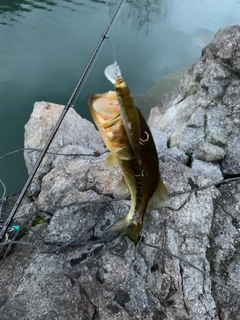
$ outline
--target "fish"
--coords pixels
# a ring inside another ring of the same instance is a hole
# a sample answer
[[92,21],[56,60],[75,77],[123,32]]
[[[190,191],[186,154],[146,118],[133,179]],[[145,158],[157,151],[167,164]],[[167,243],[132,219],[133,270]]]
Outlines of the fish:
[[135,105],[130,90],[123,78],[118,64],[116,62],[106,68],[104,72],[106,77],[114,84],[114,91],[111,90],[105,93],[95,94],[88,97],[87,101],[91,115],[107,148],[110,152],[105,161],[105,167],[111,167],[117,164],[120,168],[122,172],[122,177],[114,189],[113,196],[118,199],[124,199],[131,195],[131,206],[128,214],[111,226],[106,232],[107,237],[113,238],[121,234],[126,235],[134,244],[138,242],[142,229],[144,217],[147,209],[157,209],[161,207],[166,203],[168,196],[168,191],[160,176],[158,157],[155,144],[149,126],[139,110]]

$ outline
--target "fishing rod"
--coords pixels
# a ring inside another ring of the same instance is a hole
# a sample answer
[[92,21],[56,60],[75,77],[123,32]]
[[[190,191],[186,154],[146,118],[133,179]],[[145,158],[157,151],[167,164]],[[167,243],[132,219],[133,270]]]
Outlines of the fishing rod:
[[67,112],[71,106],[73,101],[77,95],[77,94],[81,88],[90,68],[94,62],[95,59],[103,44],[108,37],[108,33],[116,18],[120,10],[124,0],[120,0],[120,1],[115,10],[101,37],[88,62],[69,100],[67,104],[64,108],[59,118],[48,139],[38,159],[29,175],[29,176],[15,204],[12,210],[4,224],[0,234],[0,242],[2,242],[10,224],[20,205],[25,195],[27,190],[33,179],[47,151],[61,124]]

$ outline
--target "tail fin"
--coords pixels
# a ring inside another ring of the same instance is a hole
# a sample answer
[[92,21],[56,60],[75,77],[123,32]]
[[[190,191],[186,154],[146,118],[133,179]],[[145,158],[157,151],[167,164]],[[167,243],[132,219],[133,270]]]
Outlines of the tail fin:
[[136,244],[138,242],[142,228],[142,224],[131,224],[127,229],[125,234],[126,234],[127,237]]
[[142,229],[142,225],[138,224],[133,224],[130,219],[129,221],[126,217],[121,219],[113,225],[108,229],[106,231],[104,235],[103,234],[103,238],[108,240],[110,241],[117,237],[118,236],[122,235],[126,235],[129,239],[135,243],[138,241],[140,233]]

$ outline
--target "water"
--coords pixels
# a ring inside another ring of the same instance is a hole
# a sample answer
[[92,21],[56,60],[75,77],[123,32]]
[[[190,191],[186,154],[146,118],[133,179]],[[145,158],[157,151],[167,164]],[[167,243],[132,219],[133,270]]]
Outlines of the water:
[[[26,0],[0,0],[0,155],[23,147],[24,127],[29,118],[35,101],[48,101],[61,104],[66,104],[86,64],[110,18],[118,2],[117,0],[80,0],[44,0],[40,1]],[[160,99],[163,92],[175,85],[181,76],[199,57],[204,46],[209,43],[218,29],[240,21],[240,1],[236,0],[221,1],[216,0],[133,0],[125,3],[111,31],[110,35],[96,61],[75,105],[76,110],[84,117],[90,119],[85,100],[88,95],[97,92],[103,92],[111,89],[111,85],[103,76],[103,69],[114,60],[114,51],[125,78],[145,116]],[[0,159],[0,177],[6,185],[8,195],[21,191],[27,176],[22,153],[19,153]]]

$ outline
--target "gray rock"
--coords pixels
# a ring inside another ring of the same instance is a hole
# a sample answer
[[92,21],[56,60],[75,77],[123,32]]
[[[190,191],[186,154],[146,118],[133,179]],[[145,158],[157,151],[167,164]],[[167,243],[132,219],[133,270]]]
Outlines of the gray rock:
[[160,155],[160,160],[164,162],[175,161],[181,162],[182,163],[186,165],[188,162],[188,157],[183,151],[178,149],[179,148],[173,147],[168,149],[167,149],[161,157]]
[[192,114],[188,122],[188,127],[197,128],[202,128],[204,127],[204,123],[205,119],[204,118],[205,114],[205,110],[204,109],[200,107]]
[[160,132],[160,131],[153,128],[151,128],[151,132],[155,143],[158,155],[159,156],[163,154],[167,149],[167,135],[164,133]]
[[[6,289],[0,291],[1,311],[1,319],[4,320],[10,319],[15,320],[28,320],[32,319],[37,320],[47,320],[60,319],[64,320],[77,319],[87,319],[92,318],[96,310],[86,293],[82,290],[81,286],[75,285],[70,276],[67,276],[72,266],[60,255],[52,255],[41,253],[32,246],[23,246],[19,245],[17,252],[9,257],[4,264],[4,268],[1,269],[1,287]],[[23,239],[32,245],[37,245],[36,232],[39,236],[44,234],[46,226],[40,225],[33,228],[34,233],[29,233]]]
[[217,145],[225,147],[227,143],[232,132],[232,127],[231,120],[228,115],[228,112],[227,107],[221,104],[217,103],[216,104],[212,104],[212,106],[207,110],[205,115],[206,117],[206,123],[205,132],[208,143],[209,142],[216,145]]
[[239,175],[239,171],[240,161],[239,157],[240,155],[239,133],[239,130],[235,129],[235,134],[230,137],[232,138],[229,139],[227,147],[225,149],[226,155],[222,161],[221,164],[223,174],[228,175]]
[[203,128],[196,128],[188,127],[179,135],[180,139],[178,147],[182,150],[189,155],[190,155],[197,149],[199,145],[204,139],[204,132]]
[[[102,152],[104,150],[102,141],[99,135],[95,129],[92,123],[78,115],[74,109],[70,108],[63,121],[48,151],[51,152],[61,152],[63,147],[71,145],[76,146],[80,146],[88,149],[87,153],[92,149],[92,153],[96,151]],[[56,104],[44,102],[36,102],[34,105],[34,109],[28,122],[25,126],[25,134],[24,147],[27,148],[43,149],[44,146],[64,107]],[[56,156],[51,154],[47,154],[42,163],[28,191],[30,196],[39,194],[41,187],[41,181],[44,175],[49,171]],[[40,154],[38,151],[25,151],[24,155],[28,173],[30,173]],[[69,158],[65,156],[65,161],[69,161]]]
[[207,142],[203,142],[199,144],[198,149],[194,152],[193,157],[200,160],[209,162],[213,162],[218,161],[224,158],[225,153],[223,149],[215,145],[211,144]]
[[208,142],[223,149],[225,153],[225,156],[220,163],[223,173],[229,175],[240,174],[240,144],[238,143],[240,131],[240,107],[240,82],[238,70],[239,70],[240,60],[238,53],[238,44],[240,40],[240,25],[235,25],[221,30],[216,34],[214,39],[209,45],[204,48],[201,58],[197,61],[182,79],[178,87],[171,92],[162,97],[162,101],[152,110],[148,121],[149,125],[167,134],[169,142],[171,147],[175,146],[182,150],[189,155],[195,154],[199,149],[199,145],[204,142]]
[[200,180],[204,180],[204,184],[209,183],[213,183],[218,182],[224,179],[220,169],[220,165],[218,164],[208,163],[200,160],[194,159],[191,165],[192,168],[194,173]]
[[75,203],[79,203],[91,200],[87,197],[85,200],[86,191],[93,191],[107,196],[112,195],[114,187],[120,179],[121,173],[119,168],[112,168],[104,169],[104,160],[97,159],[91,160],[80,159],[66,162],[66,163],[53,169],[43,178],[41,191],[38,198],[38,203],[42,210],[51,210],[58,207],[60,208],[71,205]]
[[[219,188],[220,194],[214,212],[210,235],[209,233],[211,245],[208,250],[208,255],[213,276],[218,277],[224,277],[226,284],[235,289],[240,288],[240,256],[239,252],[240,242],[239,234],[240,228],[240,218],[239,214],[240,204],[240,185],[238,180],[237,181],[220,186]],[[223,288],[213,284],[213,296],[217,306],[221,311],[221,319],[226,320],[239,319],[240,309],[239,296],[230,293]]]
[[[47,210],[53,214],[50,224],[45,223],[32,227],[22,240],[23,244],[30,243],[23,248],[20,244],[4,263],[4,267],[0,269],[0,278],[5,290],[0,292],[0,310],[2,319],[61,319],[93,318],[94,313],[101,319],[152,319],[160,316],[169,319],[179,319],[216,319],[216,308],[211,293],[211,282],[203,277],[202,274],[153,248],[145,245],[149,243],[169,250],[209,272],[209,263],[205,256],[208,245],[208,235],[210,231],[213,212],[212,191],[207,189],[196,194],[186,194],[170,198],[166,208],[146,213],[143,231],[144,242],[137,247],[130,241],[124,237],[107,244],[91,240],[100,238],[104,232],[113,222],[126,215],[129,209],[129,200],[117,201],[111,198],[113,188],[120,175],[119,168],[103,169],[103,159],[75,159],[57,166],[44,176],[42,183],[42,189],[38,197],[37,204],[39,210]],[[175,160],[168,163],[160,163],[162,176],[170,192],[190,189],[195,180],[192,170]],[[34,307],[37,300],[38,308]]]

